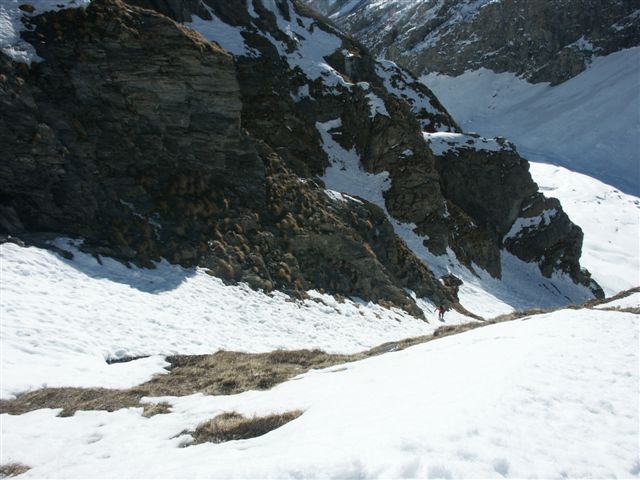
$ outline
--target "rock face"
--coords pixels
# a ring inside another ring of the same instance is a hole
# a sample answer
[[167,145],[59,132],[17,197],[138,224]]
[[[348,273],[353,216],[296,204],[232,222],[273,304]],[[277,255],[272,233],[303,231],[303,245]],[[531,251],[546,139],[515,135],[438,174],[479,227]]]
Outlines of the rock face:
[[640,18],[637,14],[640,4],[639,0],[503,0],[499,1],[453,0],[438,1],[432,0],[373,2],[367,0],[357,3],[340,0],[309,0],[309,4],[331,18],[339,26],[360,40],[375,53],[395,61],[418,74],[435,72],[453,76],[484,67],[497,72],[513,72],[533,82],[560,83],[582,72],[594,56],[604,55],[640,44]]
[[[376,62],[361,45],[341,35],[296,2],[251,0],[244,9],[234,1],[95,0],[89,7],[30,16],[24,38],[34,45],[43,61],[27,67],[0,54],[0,144],[8,146],[0,151],[0,226],[2,233],[21,236],[32,232],[56,232],[83,238],[85,250],[148,266],[163,257],[177,264],[206,267],[213,275],[267,290],[278,289],[297,296],[312,288],[398,306],[418,316],[423,315],[407,289],[436,303],[455,304],[457,282],[440,282],[396,234],[390,221],[415,224],[415,231],[435,255],[453,253],[468,266],[478,265],[497,277],[501,276],[500,251],[505,248],[523,260],[538,263],[547,277],[560,270],[599,293],[578,263],[582,234],[568,219],[557,202],[543,198],[528,174],[528,166],[509,144],[465,136],[433,95],[409,73],[388,62]],[[387,182],[375,192],[357,179],[364,175]],[[214,44],[185,26],[199,27]]]
[[[253,144],[240,127],[241,102],[232,57],[222,49],[160,15],[148,11],[128,9],[116,2],[101,2],[86,9],[71,9],[32,18],[35,30],[25,35],[36,47],[44,61],[27,70],[2,58],[3,74],[1,132],[3,145],[1,187],[6,200],[4,227],[7,231],[34,230],[69,232],[105,245],[106,251],[125,259],[156,258],[162,254],[181,262],[194,262],[200,237],[211,237],[205,226],[187,219],[213,215],[222,209],[225,199],[251,208],[265,203],[265,168]],[[184,246],[172,252],[162,251],[158,238],[184,236]]]
[[293,175],[273,149],[241,129],[241,94],[232,57],[216,45],[162,15],[123,4],[116,0],[94,1],[87,9],[72,9],[31,18],[35,29],[25,35],[44,60],[29,69],[2,56],[0,99],[0,142],[7,147],[1,151],[0,188],[3,196],[0,223],[4,232],[15,235],[36,231],[53,231],[84,238],[86,250],[149,266],[161,257],[185,265],[201,265],[229,281],[245,281],[266,291],[276,288],[296,294],[311,288],[323,288],[336,293],[356,295],[422,314],[402,288],[410,288],[424,296],[451,303],[455,300],[395,235],[385,216],[376,206],[361,202],[342,203],[330,199],[319,186]]

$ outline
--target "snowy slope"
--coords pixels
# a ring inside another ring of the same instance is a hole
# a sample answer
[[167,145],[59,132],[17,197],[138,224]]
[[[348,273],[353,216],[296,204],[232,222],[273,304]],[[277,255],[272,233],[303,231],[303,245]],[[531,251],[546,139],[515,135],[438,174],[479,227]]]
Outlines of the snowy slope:
[[[486,327],[347,365],[311,372],[267,391],[251,391],[231,396],[206,396],[168,397],[172,412],[144,419],[139,407],[112,412],[79,412],[68,418],[55,417],[59,411],[45,409],[17,416],[2,414],[2,462],[20,462],[32,467],[23,478],[381,478],[629,478],[638,476],[638,337],[639,317],[633,314],[590,310],[565,310],[551,314]],[[302,408],[303,416],[259,438],[216,444],[207,443],[181,448],[191,437],[183,432],[223,412],[235,410],[246,415],[260,415]]]
[[[388,216],[396,232],[414,252],[438,276],[453,274],[464,282],[459,291],[460,303],[470,311],[487,318],[510,312],[514,310],[535,307],[557,307],[572,303],[580,304],[592,296],[586,287],[574,284],[568,276],[556,271],[551,279],[544,277],[536,264],[524,262],[503,249],[501,253],[502,278],[498,281],[477,265],[472,271],[459,262],[454,252],[449,249],[446,255],[435,256],[422,244],[425,238],[414,233],[415,225],[402,223]],[[340,118],[315,125],[322,137],[324,149],[332,163],[322,178],[328,189],[360,197],[379,206],[386,212],[386,207],[383,194],[390,186],[387,172],[373,174],[363,171],[356,150],[345,151],[331,136],[330,130],[340,126]],[[493,150],[500,147],[493,141],[473,138],[459,134],[438,133],[425,135],[425,140],[432,143],[432,147],[436,153],[445,148],[453,148],[449,143],[464,145],[469,148],[468,141],[472,141],[473,148]],[[434,147],[432,142],[439,142]]]
[[640,286],[640,198],[625,194],[614,188],[591,177],[568,170],[562,167],[536,162],[530,162],[530,172],[544,194],[548,196],[559,198],[570,219],[582,228],[584,235],[581,264],[589,270],[608,296],[627,289]]
[[[51,251],[33,247],[23,248],[13,244],[0,244],[0,275],[2,282],[0,313],[2,334],[1,398],[46,386],[64,386],[126,388],[148,380],[153,374],[164,372],[164,356],[172,354],[202,354],[225,350],[260,352],[283,348],[319,348],[329,352],[357,352],[388,341],[431,333],[440,323],[435,319],[434,306],[419,302],[431,324],[419,320],[400,310],[390,310],[355,299],[339,303],[331,296],[310,292],[312,299],[302,302],[292,302],[287,296],[277,292],[272,295],[257,292],[244,285],[230,286],[198,269],[186,269],[166,263],[159,264],[155,270],[128,268],[113,260],[104,257],[100,266],[92,256],[80,252],[65,240],[59,240],[58,244],[74,253],[74,260],[66,260]],[[130,362],[108,365],[105,360],[144,355],[152,357]],[[472,321],[455,312],[449,312],[445,318],[448,324]]]
[[560,165],[594,177],[634,195],[640,195],[640,81],[640,46],[602,57],[596,57],[587,70],[562,84],[552,87],[545,83],[532,84],[509,73],[498,74],[486,69],[466,72],[458,77],[430,74],[421,78],[432,90],[465,131],[475,131],[486,136],[503,136],[516,143],[521,154],[527,159]]

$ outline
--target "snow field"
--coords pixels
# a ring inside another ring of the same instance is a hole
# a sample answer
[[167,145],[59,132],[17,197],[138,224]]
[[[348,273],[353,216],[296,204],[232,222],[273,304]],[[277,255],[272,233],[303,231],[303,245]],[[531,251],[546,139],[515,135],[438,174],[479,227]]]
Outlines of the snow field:
[[[70,240],[57,240],[58,245],[73,252],[74,260],[67,260],[50,251],[32,247],[24,248],[9,243],[0,245],[0,273],[1,281],[0,324],[2,331],[1,399],[11,397],[21,392],[48,386],[127,388],[144,382],[154,374],[165,372],[164,356],[174,354],[206,354],[221,350],[263,352],[278,349],[318,348],[331,353],[355,353],[389,341],[428,334],[442,324],[435,320],[434,305],[420,302],[431,325],[398,310],[388,310],[374,304],[355,299],[339,303],[331,296],[311,291],[311,300],[295,302],[279,292],[269,295],[251,290],[247,285],[225,286],[221,280],[210,276],[200,269],[186,269],[163,262],[154,270],[133,268],[129,269],[115,260],[103,257],[101,266],[92,256],[79,252]],[[451,312],[446,317],[446,324],[468,322],[470,318]],[[107,364],[105,360],[151,355],[151,357],[125,363]]]
[[517,145],[521,154],[528,159],[559,165],[590,175],[634,195],[640,195],[640,164],[637,159],[640,148],[640,83],[638,72],[640,61],[640,47],[634,47],[603,57],[595,57],[591,65],[579,75],[553,88],[547,83],[532,84],[511,73],[498,73],[485,69],[466,72],[456,78],[433,73],[420,78],[430,88],[465,131],[475,131],[487,137],[504,136]]
[[530,161],[530,172],[540,189],[546,196],[558,198],[571,220],[582,228],[584,237],[581,260],[581,265],[589,270],[608,296],[640,285],[640,198],[622,193],[617,189],[589,176],[574,172],[562,167]]
[[[170,413],[144,419],[139,408],[122,409],[116,412],[79,412],[68,418],[56,417],[57,410],[40,410],[18,416],[2,415],[3,463],[16,460],[32,467],[23,478],[104,478],[108,477],[183,478],[523,478],[626,478],[638,475],[638,316],[626,313],[588,310],[564,310],[550,314],[489,326],[354,363],[310,372],[265,392],[251,391],[231,396],[192,396],[147,399],[151,401],[167,400],[173,405]],[[233,410],[248,415],[264,415],[293,409],[304,409],[303,416],[263,436],[253,439],[180,448],[190,437],[180,433],[220,413]]]

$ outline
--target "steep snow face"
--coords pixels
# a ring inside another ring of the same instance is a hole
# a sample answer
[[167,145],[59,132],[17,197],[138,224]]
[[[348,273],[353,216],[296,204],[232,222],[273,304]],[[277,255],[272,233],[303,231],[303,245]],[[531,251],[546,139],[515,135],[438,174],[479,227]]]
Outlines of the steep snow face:
[[[140,408],[122,409],[112,413],[91,411],[65,418],[57,417],[58,410],[40,410],[21,415],[2,415],[2,462],[19,461],[33,468],[25,477],[104,478],[474,478],[628,478],[638,476],[638,346],[639,316],[611,311],[565,310],[551,314],[490,326],[354,363],[307,373],[267,391],[250,391],[238,395],[169,397],[147,401],[166,400],[172,405],[170,413],[144,419]],[[282,427],[256,438],[219,444],[206,443],[179,449],[192,438],[183,432],[221,413],[236,411],[248,416],[287,411],[301,408],[303,415]]]
[[640,238],[637,234],[640,230],[640,198],[622,193],[617,189],[588,176],[574,172],[561,167],[531,161],[530,166],[531,175],[545,195],[558,198],[562,203],[563,208],[574,222],[582,228],[584,235],[581,264],[591,272],[594,278],[608,295],[640,285]]
[[[125,388],[144,382],[154,374],[165,372],[164,355],[213,353],[218,350],[261,352],[282,348],[317,348],[330,352],[351,353],[361,351],[387,341],[431,333],[439,323],[431,317],[435,307],[423,301],[418,302],[432,324],[418,320],[400,310],[391,310],[354,298],[339,304],[333,297],[310,291],[311,300],[295,303],[287,296],[277,292],[272,295],[254,291],[245,285],[230,286],[198,269],[187,269],[162,262],[154,270],[131,268],[108,258],[102,258],[102,266],[91,256],[78,251],[74,242],[59,239],[55,244],[74,253],[74,260],[66,260],[50,251],[33,247],[23,248],[13,244],[0,244],[2,291],[0,315],[2,328],[2,382],[0,396],[4,398],[35,388],[61,386]],[[473,321],[455,312],[448,312],[446,319],[448,324]],[[130,362],[108,365],[105,360],[150,355],[150,357]]]
[[530,160],[556,164],[592,176],[634,195],[640,195],[640,163],[637,156],[640,151],[640,85],[638,81],[638,66],[640,62],[640,46],[602,57],[596,58],[590,67],[579,75],[559,85],[532,84],[509,73],[498,74],[485,69],[466,72],[458,77],[430,74],[421,78],[434,92],[465,131],[475,131],[486,136],[505,136],[516,144],[521,154]]

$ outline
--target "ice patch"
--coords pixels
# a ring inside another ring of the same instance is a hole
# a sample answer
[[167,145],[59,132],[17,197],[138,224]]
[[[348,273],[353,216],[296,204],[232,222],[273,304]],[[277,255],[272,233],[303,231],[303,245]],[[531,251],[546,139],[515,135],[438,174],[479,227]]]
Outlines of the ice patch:
[[372,92],[371,92],[366,96],[369,102],[370,110],[370,118],[374,118],[377,115],[382,115],[387,117],[391,117],[390,116],[386,108],[383,100]]
[[340,118],[322,123],[316,123],[316,127],[322,138],[323,147],[329,158],[331,163],[322,178],[328,188],[360,197],[385,209],[383,193],[391,186],[388,172],[383,172],[376,174],[368,173],[362,168],[359,156],[354,148],[348,151],[335,141],[330,131],[339,129],[342,125]]
[[212,18],[211,20],[206,20],[194,15],[191,22],[185,22],[184,25],[202,34],[205,38],[216,42],[224,49],[236,56],[258,56],[259,52],[248,48],[241,33],[243,29],[232,26],[224,22],[215,15],[211,8],[207,6],[203,3],[202,5],[208,10]]
[[450,151],[454,151],[462,149],[481,151],[480,150],[497,152],[504,151],[512,151],[513,147],[503,139],[489,139],[478,136],[480,135],[443,132],[439,132],[433,133],[423,132],[423,137],[435,155],[440,156]]
[[542,226],[548,226],[551,222],[558,212],[556,209],[544,210],[539,216],[522,218],[522,217],[516,219],[511,227],[510,231],[503,237],[503,242],[510,239],[518,237],[530,230]]

